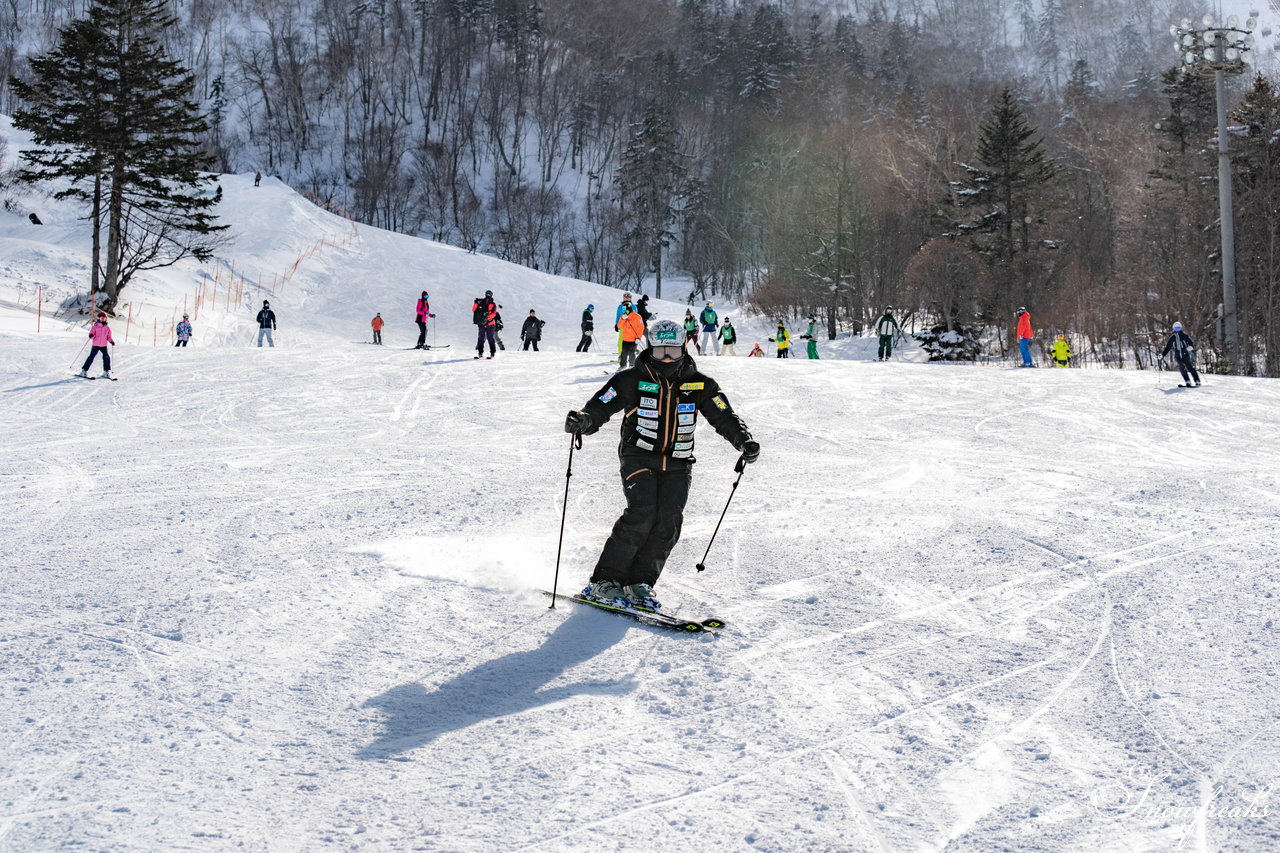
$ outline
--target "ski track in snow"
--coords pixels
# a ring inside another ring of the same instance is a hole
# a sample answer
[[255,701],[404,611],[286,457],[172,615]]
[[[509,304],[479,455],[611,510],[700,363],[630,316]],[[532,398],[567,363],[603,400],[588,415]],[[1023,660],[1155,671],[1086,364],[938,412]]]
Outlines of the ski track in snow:
[[[576,607],[547,608],[569,460],[562,419],[608,379],[608,353],[570,354],[581,304],[594,300],[602,329],[614,308],[598,289],[364,228],[358,241],[310,261],[274,302],[284,328],[274,350],[247,346],[246,316],[210,314],[191,349],[117,346],[119,383],[64,380],[83,331],[0,332],[0,499],[5,582],[0,599],[0,850],[639,850],[662,844],[762,851],[1273,850],[1280,846],[1278,814],[1210,815],[1205,807],[1242,805],[1278,780],[1275,596],[1280,395],[1275,382],[1217,377],[1193,394],[1165,394],[1152,373],[991,369],[850,360],[702,359],[763,444],[761,462],[747,469],[706,565],[694,571],[731,490],[735,453],[704,425],[684,531],[658,592],[680,614],[728,620],[719,636],[681,636]],[[574,452],[559,589],[583,585],[621,505],[613,423]],[[506,299],[508,349],[492,361],[472,361],[466,305],[488,285]],[[418,286],[403,269],[427,270],[444,350],[407,352],[408,310]],[[281,207],[269,221],[292,222],[298,247],[343,227],[328,216]],[[545,353],[516,352],[514,331],[529,302],[550,319]],[[360,345],[349,316],[387,316],[387,349]],[[230,205],[246,190],[225,178]]]

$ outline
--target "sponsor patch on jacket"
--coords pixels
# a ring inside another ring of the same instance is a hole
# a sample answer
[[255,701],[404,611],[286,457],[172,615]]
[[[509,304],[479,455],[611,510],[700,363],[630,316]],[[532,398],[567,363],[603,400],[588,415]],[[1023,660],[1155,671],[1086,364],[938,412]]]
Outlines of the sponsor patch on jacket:
[[670,455],[674,458],[688,458],[692,456],[692,450],[679,450],[677,451],[673,451]]
[[655,446],[654,444],[650,442],[643,439],[637,439],[634,444],[641,449],[646,450],[654,450]]
[[728,406],[727,402],[722,395],[718,394],[712,397],[713,404],[720,410],[727,410]]
[[658,401],[657,398],[651,397],[642,397],[640,401],[640,407],[647,409],[656,409],[658,405]]
[[680,391],[704,390],[705,386],[705,382],[687,382],[680,386]]
[[691,424],[689,425],[677,426],[677,435],[693,434],[697,425]]
[[616,391],[613,387],[609,387],[605,393],[598,398],[603,403],[608,403],[618,395]]
[[641,418],[655,419],[660,417],[660,413],[655,409],[639,409],[637,415]]
[[658,440],[658,435],[656,431],[643,428],[637,427],[637,431],[639,434],[651,439]]
[[659,422],[655,420],[649,420],[637,419],[637,428],[646,428],[655,431],[659,428]]
[[638,382],[638,390],[642,392],[649,392],[656,393],[660,391],[660,386],[656,383],[644,381]]
[[679,424],[694,424],[696,416],[692,414],[681,414],[677,416]]
[[678,404],[677,411],[681,413],[694,412],[696,411],[696,404],[688,403],[683,404]]
[[678,451],[681,450],[691,450],[695,444],[692,440],[687,442],[678,442],[674,443],[673,448]]

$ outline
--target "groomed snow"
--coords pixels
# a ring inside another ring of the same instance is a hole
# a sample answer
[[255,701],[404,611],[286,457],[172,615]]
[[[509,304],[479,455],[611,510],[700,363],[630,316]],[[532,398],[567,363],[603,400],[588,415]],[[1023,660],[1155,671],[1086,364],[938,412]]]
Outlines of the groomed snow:
[[[703,573],[694,571],[731,490],[735,452],[704,426],[684,532],[658,591],[682,615],[723,617],[731,626],[718,636],[681,636],[547,600],[535,591],[552,583],[570,445],[561,422],[609,377],[604,354],[574,354],[580,309],[592,301],[607,333],[619,293],[371,228],[311,254],[269,298],[281,319],[275,350],[251,346],[259,291],[201,312],[191,349],[169,348],[165,329],[200,280],[190,265],[150,274],[125,293],[134,308],[130,341],[116,347],[118,383],[72,379],[85,330],[80,316],[34,318],[34,291],[84,288],[84,235],[72,211],[42,207],[39,230],[18,213],[0,216],[0,732],[0,850],[272,850],[587,851],[685,848],[778,851],[1268,851],[1280,848],[1276,595],[1280,383],[1209,375],[1202,389],[1175,389],[1171,373],[1009,369],[870,361],[867,341],[824,342],[824,361],[703,357],[764,447],[739,486]],[[226,175],[224,212],[239,237],[225,257],[252,278],[270,279],[320,241],[338,242],[351,228],[276,183]],[[622,504],[612,424],[573,455],[559,589],[580,588]],[[489,287],[504,305],[506,351],[492,361],[473,361],[469,301]],[[443,350],[413,352],[412,304],[429,288]],[[518,327],[530,307],[548,320],[544,353],[517,352]],[[767,335],[768,321],[744,317],[743,352]],[[365,343],[374,311],[388,319],[383,349]],[[662,303],[660,316],[682,317],[682,304]]]

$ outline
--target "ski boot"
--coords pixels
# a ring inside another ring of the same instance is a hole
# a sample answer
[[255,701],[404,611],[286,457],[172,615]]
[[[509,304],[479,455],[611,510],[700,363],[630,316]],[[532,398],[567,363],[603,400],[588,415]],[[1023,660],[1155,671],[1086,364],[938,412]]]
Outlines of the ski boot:
[[641,583],[628,585],[623,588],[623,593],[630,602],[631,606],[635,609],[651,612],[659,612],[662,604],[653,597],[653,590],[651,585]]
[[620,608],[625,608],[631,606],[620,584],[611,580],[589,582],[581,594],[583,598],[594,602]]
[[104,371],[99,378],[107,379],[109,380],[113,378],[109,370],[104,370]]
[[89,378],[86,369],[83,369],[75,375],[81,378]]

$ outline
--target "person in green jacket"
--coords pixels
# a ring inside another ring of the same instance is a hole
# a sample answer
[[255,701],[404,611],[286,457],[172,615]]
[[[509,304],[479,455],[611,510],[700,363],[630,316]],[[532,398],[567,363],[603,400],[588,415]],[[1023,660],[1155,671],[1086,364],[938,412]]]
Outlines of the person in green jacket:
[[768,340],[777,344],[777,358],[789,358],[790,336],[781,319],[777,326],[777,330],[774,336],[769,338]]
[[720,330],[720,335],[722,346],[720,354],[723,355],[735,356],[736,332],[729,317],[726,316]]
[[697,320],[692,316],[691,309],[687,309],[683,324],[686,335],[686,344],[693,344],[698,354],[701,355],[701,347],[699,342],[698,327]]
[[892,313],[894,307],[886,306],[884,313],[877,323],[876,327],[879,338],[878,361],[888,361],[892,353],[894,337],[899,330],[899,326]]
[[1051,349],[1051,354],[1056,367],[1065,368],[1069,366],[1069,360],[1071,356],[1070,346],[1066,340],[1064,335],[1058,335],[1056,340]]
[[808,327],[806,333],[801,337],[808,341],[807,348],[807,355],[809,359],[815,360],[819,359],[816,340],[815,331],[816,321],[814,316],[810,315],[808,319]]

